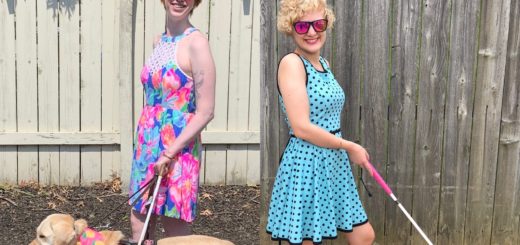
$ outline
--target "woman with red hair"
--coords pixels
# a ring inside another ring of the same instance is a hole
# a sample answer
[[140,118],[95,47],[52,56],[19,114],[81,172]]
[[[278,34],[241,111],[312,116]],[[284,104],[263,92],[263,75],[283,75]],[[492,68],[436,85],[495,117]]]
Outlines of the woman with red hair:
[[[148,193],[141,197],[133,198],[129,201],[132,206],[131,215],[132,239],[137,242],[144,227],[145,214],[150,210],[153,214],[150,224],[150,231],[154,231],[157,217],[160,217],[167,237],[191,234],[189,224],[194,220],[196,212],[201,146],[200,133],[213,117],[215,92],[215,67],[207,38],[190,23],[189,18],[195,8],[200,4],[201,0],[161,0],[164,6],[167,18],[165,32],[156,38],[153,51],[142,69],[141,78],[146,97],[146,102],[137,126],[136,133],[129,194],[134,194],[157,174],[163,176],[154,207],[149,207],[150,199]],[[150,233],[149,239],[153,239],[153,232]]]

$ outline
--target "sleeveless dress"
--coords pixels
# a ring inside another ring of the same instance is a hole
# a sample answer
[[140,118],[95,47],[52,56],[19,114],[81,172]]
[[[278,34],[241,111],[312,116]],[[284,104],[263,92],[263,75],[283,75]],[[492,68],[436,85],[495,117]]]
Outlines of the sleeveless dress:
[[[351,232],[354,227],[368,222],[367,216],[360,202],[355,182],[352,174],[348,156],[344,149],[332,149],[319,147],[294,136],[293,131],[286,116],[285,120],[289,128],[290,138],[282,156],[273,188],[266,231],[271,234],[273,240],[287,240],[291,244],[300,244],[305,240],[311,240],[316,244],[320,244],[323,239],[333,239],[337,237],[337,231]],[[310,109],[310,122],[341,138],[340,125],[340,119],[345,99],[344,92],[335,79],[324,59],[320,56],[320,62],[325,71],[317,71],[308,60],[300,56],[307,74],[307,91]],[[285,115],[286,110],[280,94],[281,109]]]
[[[134,142],[134,151],[130,182],[130,195],[134,194],[137,190],[154,177],[154,164],[159,158],[162,152],[168,148],[181,133],[194,115],[196,107],[193,79],[184,73],[177,64],[176,55],[176,48],[181,39],[197,30],[189,27],[183,34],[173,37],[163,34],[143,68],[141,74],[141,81],[143,85],[146,99],[146,104],[143,109],[137,127]],[[201,148],[199,135],[175,156],[177,161],[162,180],[153,213],[159,215],[181,219],[187,222],[191,222],[195,219],[198,188],[200,152]],[[150,202],[153,191],[153,187],[136,202],[133,209],[143,214],[147,213],[147,207]],[[137,195],[129,201],[130,205],[140,195]]]

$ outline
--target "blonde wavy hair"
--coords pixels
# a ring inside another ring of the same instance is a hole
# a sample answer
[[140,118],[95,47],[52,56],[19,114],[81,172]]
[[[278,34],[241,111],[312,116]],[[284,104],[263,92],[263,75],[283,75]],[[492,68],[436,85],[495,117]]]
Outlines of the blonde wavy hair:
[[[194,7],[191,11],[190,14],[192,14],[194,9],[203,1],[201,0],[194,0]],[[165,7],[165,0],[161,0],[161,2]]]
[[335,16],[331,8],[327,5],[326,0],[281,0],[280,2],[277,23],[277,27],[280,32],[290,35],[293,31],[293,26],[294,22],[301,18],[306,12],[316,10],[324,10],[324,17],[328,20],[328,24],[327,28],[332,29],[335,20]]

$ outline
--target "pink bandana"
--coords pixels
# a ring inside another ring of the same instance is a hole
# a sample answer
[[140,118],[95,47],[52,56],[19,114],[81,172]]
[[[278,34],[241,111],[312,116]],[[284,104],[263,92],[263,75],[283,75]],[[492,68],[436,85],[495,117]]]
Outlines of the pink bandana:
[[77,245],[105,245],[104,238],[102,234],[90,228],[86,228],[83,233],[79,238]]

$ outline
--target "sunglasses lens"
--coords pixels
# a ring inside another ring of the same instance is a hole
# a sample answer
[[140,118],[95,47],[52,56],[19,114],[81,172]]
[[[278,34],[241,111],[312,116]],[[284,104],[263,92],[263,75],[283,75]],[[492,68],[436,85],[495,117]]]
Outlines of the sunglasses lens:
[[310,24],[306,22],[296,22],[294,25],[294,26],[296,33],[301,34],[307,33],[310,27]]
[[314,28],[316,32],[322,32],[326,30],[327,26],[327,20],[323,19],[319,20],[317,20],[313,22],[313,28]]

